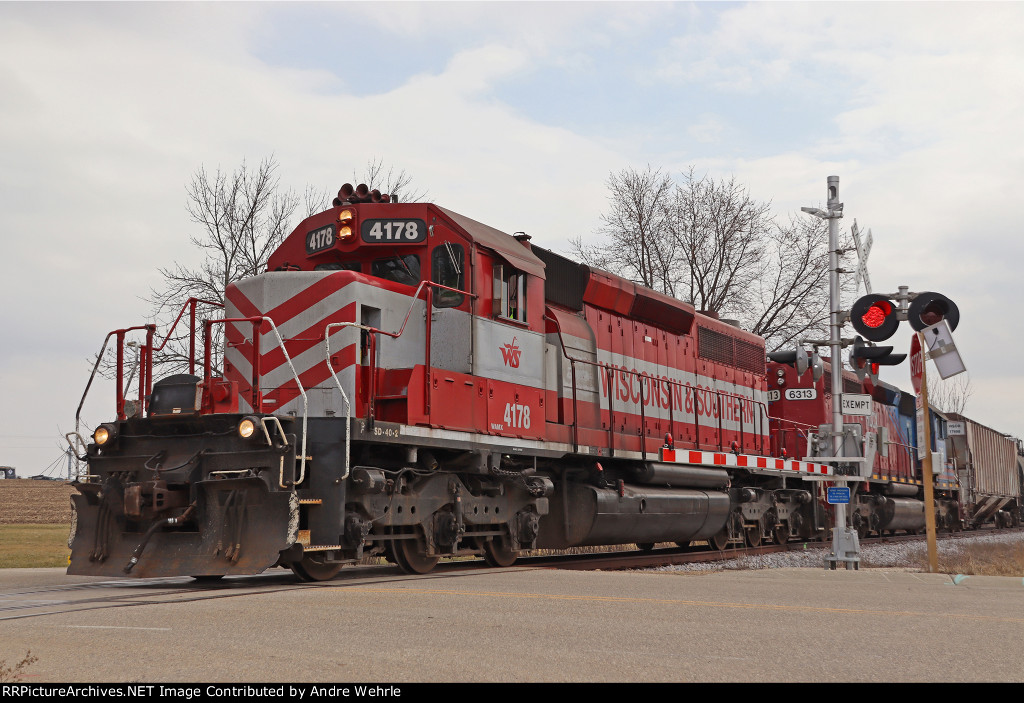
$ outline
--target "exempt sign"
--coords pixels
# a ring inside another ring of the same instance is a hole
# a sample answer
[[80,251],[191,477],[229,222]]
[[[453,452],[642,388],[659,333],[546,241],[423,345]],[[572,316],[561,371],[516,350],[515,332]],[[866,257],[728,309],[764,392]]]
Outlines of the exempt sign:
[[844,393],[842,396],[841,407],[843,415],[866,416],[872,415],[872,400],[870,395],[866,394],[854,394]]

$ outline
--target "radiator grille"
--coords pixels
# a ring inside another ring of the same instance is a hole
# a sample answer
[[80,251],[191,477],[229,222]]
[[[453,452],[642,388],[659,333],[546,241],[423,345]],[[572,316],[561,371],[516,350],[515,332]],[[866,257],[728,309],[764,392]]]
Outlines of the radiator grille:
[[763,375],[765,371],[765,353],[763,347],[753,343],[738,339],[705,327],[698,327],[698,357],[714,362],[729,365],[754,374]]

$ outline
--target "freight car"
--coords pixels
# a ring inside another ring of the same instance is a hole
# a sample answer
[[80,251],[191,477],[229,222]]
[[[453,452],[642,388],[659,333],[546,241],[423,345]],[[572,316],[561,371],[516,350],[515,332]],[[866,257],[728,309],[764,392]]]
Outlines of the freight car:
[[1024,460],[1020,441],[958,414],[950,413],[947,417],[949,423],[956,423],[957,429],[946,437],[948,469],[956,483],[959,502],[964,506],[966,526],[973,527],[990,522],[999,527],[1019,526],[1024,518],[1021,497],[1024,484]]
[[[408,573],[426,573],[445,556],[480,555],[491,565],[509,565],[526,549],[707,540],[714,547],[824,536],[827,513],[815,495],[834,470],[828,464],[773,455],[762,339],[674,299],[533,245],[524,233],[512,236],[436,204],[392,202],[378,193],[345,185],[329,210],[305,219],[270,257],[266,272],[227,286],[225,311],[190,328],[193,348],[202,343],[202,363],[192,351],[189,371],[154,381],[153,356],[162,344],[153,324],[116,330],[107,335],[116,348],[115,418],[95,429],[89,442],[76,432],[69,437],[89,469],[77,485],[69,574],[142,576],[251,574],[282,565],[308,581],[332,578],[342,566],[370,555],[382,555]],[[125,397],[124,345],[129,335],[139,335],[138,397]],[[223,349],[213,349],[216,328],[223,329]]]

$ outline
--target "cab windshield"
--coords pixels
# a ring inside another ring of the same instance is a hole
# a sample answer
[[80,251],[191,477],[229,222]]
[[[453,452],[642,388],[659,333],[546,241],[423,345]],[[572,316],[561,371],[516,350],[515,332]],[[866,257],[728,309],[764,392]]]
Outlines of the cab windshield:
[[420,258],[414,254],[406,254],[373,260],[371,268],[371,275],[387,280],[407,285],[417,285],[421,279]]

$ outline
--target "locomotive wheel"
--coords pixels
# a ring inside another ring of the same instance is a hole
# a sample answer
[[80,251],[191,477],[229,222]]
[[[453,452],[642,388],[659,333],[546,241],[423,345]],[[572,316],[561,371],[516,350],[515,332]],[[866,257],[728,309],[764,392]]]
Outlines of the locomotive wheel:
[[300,562],[293,562],[290,567],[294,574],[301,580],[306,582],[325,581],[334,578],[340,571],[343,565],[325,562],[322,555],[315,553],[306,553]]
[[773,529],[773,537],[776,544],[783,545],[789,541],[791,534],[788,524],[784,523],[781,523]]
[[486,563],[492,567],[506,567],[510,566],[517,560],[517,556],[516,552],[508,548],[504,539],[495,538],[490,540],[485,541],[482,546],[483,557]]
[[729,534],[728,527],[726,526],[707,541],[710,549],[721,551],[725,550],[729,543]]
[[759,526],[752,526],[744,529],[746,543],[752,548],[758,548],[761,544],[761,531]]
[[653,551],[655,547],[655,543],[636,543],[637,548],[642,551],[647,552]]
[[403,572],[409,574],[425,574],[431,571],[439,561],[439,556],[429,557],[419,551],[417,540],[408,539],[394,541],[393,546],[393,551],[396,563]]

